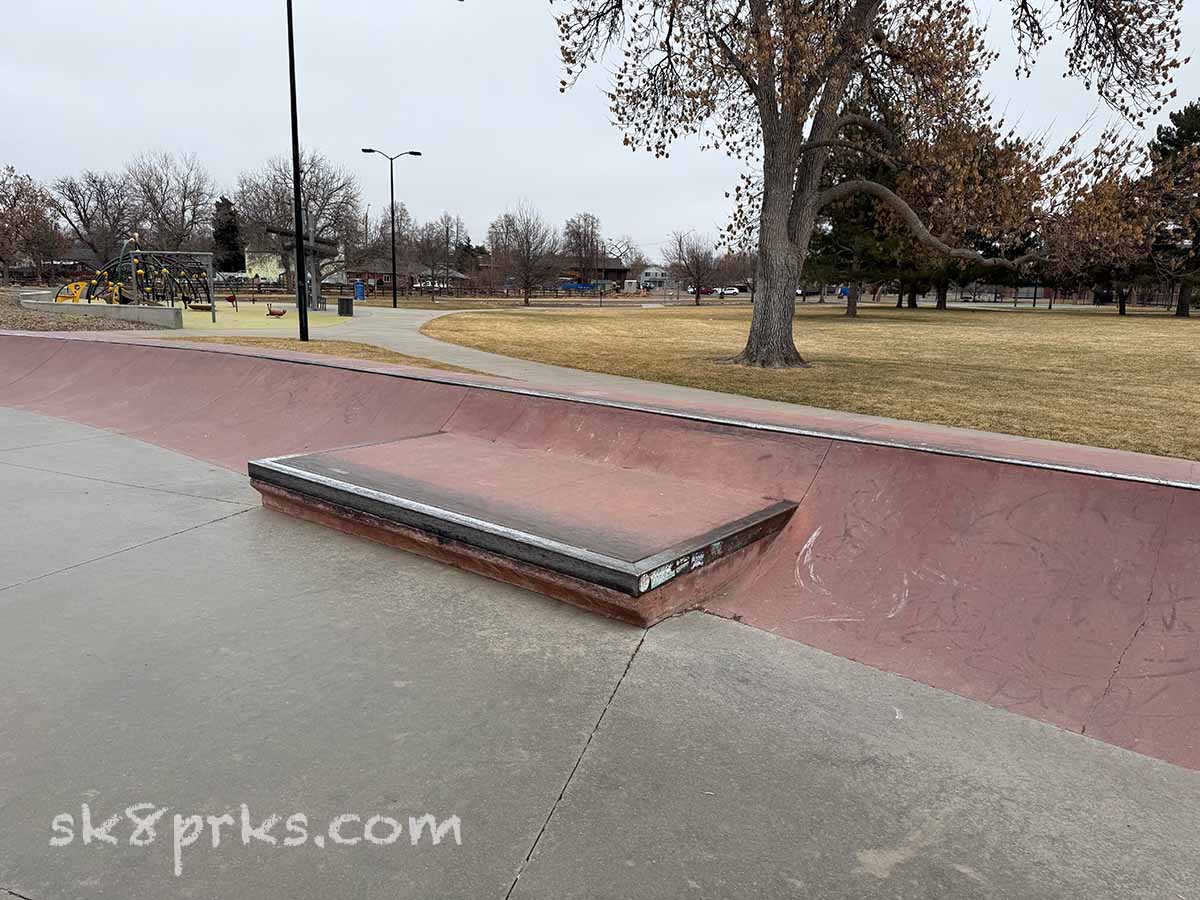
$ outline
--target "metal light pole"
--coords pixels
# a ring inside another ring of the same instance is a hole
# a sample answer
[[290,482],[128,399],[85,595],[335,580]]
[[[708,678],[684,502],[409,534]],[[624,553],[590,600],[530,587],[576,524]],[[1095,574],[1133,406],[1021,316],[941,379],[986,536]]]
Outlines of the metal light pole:
[[422,156],[421,152],[413,150],[394,155],[387,154],[373,148],[362,148],[362,152],[366,154],[377,154],[383,156],[389,160],[391,200],[390,204],[391,226],[391,277],[393,308],[397,308],[398,304],[397,295],[397,280],[395,214],[394,165],[395,160],[404,156]]
[[299,319],[299,337],[302,342],[309,341],[306,291],[305,236],[301,194],[300,147],[298,127],[292,0],[286,0],[290,88],[293,170],[293,190],[296,257],[296,282],[297,308]]

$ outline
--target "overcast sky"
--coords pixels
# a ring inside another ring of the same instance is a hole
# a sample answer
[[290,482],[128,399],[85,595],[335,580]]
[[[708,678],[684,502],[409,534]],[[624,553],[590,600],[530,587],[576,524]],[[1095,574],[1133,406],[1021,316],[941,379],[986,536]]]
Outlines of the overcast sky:
[[[558,224],[582,209],[597,213],[607,236],[633,235],[652,258],[671,230],[686,228],[717,232],[729,212],[724,192],[736,183],[737,166],[722,156],[682,145],[665,161],[623,148],[596,76],[563,95],[551,5],[538,0],[295,0],[301,140],[358,173],[373,217],[386,208],[387,161],[358,152],[363,145],[388,150],[421,149],[425,157],[397,161],[397,195],[421,221],[449,211],[462,215],[477,243],[497,213],[525,198]],[[284,0],[0,0],[0,161],[47,181],[85,168],[115,169],[143,149],[198,153],[224,190],[232,189],[239,171],[259,166],[268,156],[290,152]],[[1005,1],[979,0],[993,45],[1005,52],[987,79],[996,106],[1028,131],[1064,136],[1094,113],[1094,133],[1113,117],[1078,84],[1061,78],[1061,42],[1045,51],[1031,79],[1015,80]],[[1184,46],[1195,47],[1200,36],[1200,0],[1186,0]],[[1200,76],[1193,62],[1178,77],[1179,104],[1200,96]]]

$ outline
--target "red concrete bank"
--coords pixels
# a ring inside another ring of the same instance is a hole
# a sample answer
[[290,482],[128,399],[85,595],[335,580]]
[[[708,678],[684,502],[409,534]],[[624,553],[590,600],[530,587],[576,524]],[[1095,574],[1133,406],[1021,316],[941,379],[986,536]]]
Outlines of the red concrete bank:
[[705,407],[647,409],[630,397],[609,394],[566,397],[508,381],[240,348],[0,333],[0,403],[103,427],[245,472],[246,460],[438,434],[493,445],[497,453],[537,454],[604,468],[634,479],[652,476],[708,485],[737,512],[744,497],[789,499],[799,504],[781,533],[754,544],[703,607],[828,651],[1189,767],[1200,768],[1200,463],[797,408],[749,422],[734,399]]

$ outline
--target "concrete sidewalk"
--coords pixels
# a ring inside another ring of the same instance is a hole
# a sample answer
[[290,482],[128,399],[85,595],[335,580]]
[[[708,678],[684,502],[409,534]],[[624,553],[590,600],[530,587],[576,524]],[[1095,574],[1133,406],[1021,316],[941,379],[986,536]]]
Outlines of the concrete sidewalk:
[[[312,333],[312,338],[367,343],[410,355],[568,393],[608,393],[637,398],[640,403],[655,406],[680,406],[733,405],[747,417],[795,414],[808,411],[838,422],[848,430],[894,420],[834,410],[817,409],[794,404],[545,364],[496,354],[437,340],[421,333],[420,328],[435,318],[473,310],[453,309],[394,309],[383,307],[358,307],[355,316],[336,326]],[[265,324],[263,329],[187,329],[160,332],[112,333],[114,337],[127,339],[168,337],[183,339],[191,336],[296,337],[296,320]],[[544,311],[534,308],[508,310],[515,314],[538,315]],[[930,429],[954,433],[962,430],[928,424]]]
[[[5,533],[0,566],[0,894],[42,900],[77,897],[460,898],[1035,897],[1192,898],[1200,881],[1200,775],[889,675],[723,619],[692,613],[644,631],[610,622],[516,589],[261,510],[242,476],[129,439],[23,412],[0,409],[0,505]],[[148,846],[131,845],[128,817],[111,828],[118,844],[83,840],[81,804],[88,804],[93,826],[140,802],[168,808]],[[174,876],[173,815],[232,816],[215,849],[208,825],[180,854],[181,876]],[[284,847],[285,822],[274,826],[275,846],[241,830],[242,803],[254,829],[272,814],[308,816],[305,844]],[[408,825],[424,814],[461,817],[460,838],[411,845]],[[386,847],[361,839],[371,815],[393,817],[407,832]],[[73,816],[72,841],[53,847],[51,822],[62,813]],[[327,829],[340,814],[358,816],[333,831],[353,844],[337,845]]]

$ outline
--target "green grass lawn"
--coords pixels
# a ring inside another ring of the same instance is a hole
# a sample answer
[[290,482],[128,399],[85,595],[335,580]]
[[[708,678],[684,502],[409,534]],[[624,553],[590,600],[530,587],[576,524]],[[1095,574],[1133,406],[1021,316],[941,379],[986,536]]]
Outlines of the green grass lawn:
[[900,310],[869,305],[857,319],[846,319],[840,307],[799,307],[794,331],[798,347],[813,367],[805,370],[763,371],[720,363],[744,344],[750,309],[694,308],[463,312],[428,322],[422,331],[435,338],[501,354],[576,368],[827,408],[1196,459],[1200,459],[1200,319],[1178,319],[1158,312],[1121,317],[1107,309],[1039,310]]

